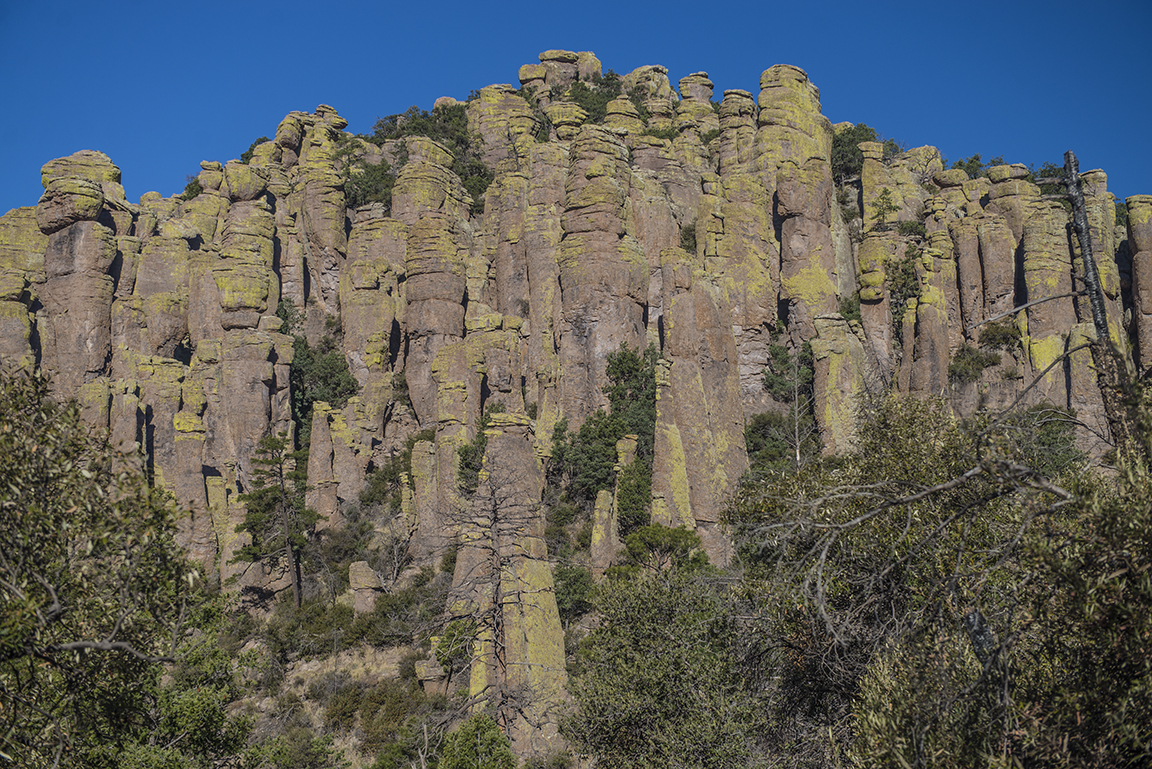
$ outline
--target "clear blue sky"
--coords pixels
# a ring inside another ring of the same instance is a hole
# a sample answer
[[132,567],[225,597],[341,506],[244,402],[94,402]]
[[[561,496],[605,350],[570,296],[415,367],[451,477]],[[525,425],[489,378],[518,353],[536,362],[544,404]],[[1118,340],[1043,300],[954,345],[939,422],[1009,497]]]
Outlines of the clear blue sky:
[[351,131],[369,132],[377,117],[402,111],[412,104],[428,109],[441,94],[465,98],[470,90],[494,83],[516,83],[518,68],[546,49],[592,50],[607,68],[623,73],[643,64],[666,65],[673,83],[688,73],[707,70],[717,87],[757,91],[760,71],[780,62],[801,66],[821,89],[824,113],[833,121],[863,122],[910,147],[932,143],[951,161],[975,153],[1030,164],[1061,161],[1065,149],[1076,150],[1083,169],[1105,168],[1111,190],[1120,197],[1152,191],[1152,1],[972,0],[963,3],[760,0],[753,2],[457,2],[251,2],[247,0],[145,1],[0,0],[0,212],[38,201],[40,165],[81,149],[101,149],[120,166],[130,201],[153,189],[167,195],[179,192],[202,159],[235,159],[260,135],[272,135],[284,114],[331,103],[349,121]]

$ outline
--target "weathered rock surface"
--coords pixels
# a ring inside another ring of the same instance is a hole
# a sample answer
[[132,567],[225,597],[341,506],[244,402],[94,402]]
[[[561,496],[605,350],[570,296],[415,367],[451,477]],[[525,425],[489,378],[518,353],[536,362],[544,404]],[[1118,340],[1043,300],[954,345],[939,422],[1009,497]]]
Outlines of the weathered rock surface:
[[[664,66],[642,66],[620,78],[625,93],[608,104],[603,126],[571,99],[577,79],[596,88],[602,65],[590,52],[547,51],[517,73],[521,86],[487,85],[465,107],[478,158],[495,176],[482,198],[469,195],[445,146],[419,136],[375,146],[346,134],[347,122],[330,106],[288,114],[248,163],[203,161],[197,197],[125,199],[119,169],[102,153],[86,151],[44,164],[40,203],[0,216],[0,365],[46,367],[60,393],[80,400],[86,418],[144,465],[190,510],[179,535],[205,571],[252,588],[281,590],[287,576],[231,561],[243,542],[241,494],[252,485],[254,449],[264,435],[292,431],[290,377],[294,346],[276,311],[295,310],[312,345],[331,332],[360,391],[343,406],[312,406],[309,502],[334,528],[363,491],[366,473],[411,447],[398,511],[377,529],[423,565],[459,546],[454,600],[481,612],[501,612],[504,638],[483,637],[470,675],[473,694],[520,686],[540,696],[510,732],[521,754],[542,753],[556,740],[555,707],[562,699],[564,658],[540,503],[554,426],[565,418],[571,431],[605,404],[606,357],[623,346],[660,353],[651,508],[653,521],[695,529],[714,562],[731,556],[720,513],[748,462],[742,431],[750,415],[789,408],[764,389],[772,345],[812,349],[814,413],[826,453],[852,449],[858,396],[885,389],[949,396],[957,413],[1013,402],[1038,375],[1023,401],[1074,408],[1081,422],[1104,430],[1103,410],[1086,349],[1062,358],[1093,335],[1084,299],[1072,297],[1079,260],[1064,206],[1042,198],[1022,165],[1000,165],[973,180],[925,146],[886,158],[879,143],[865,143],[862,174],[839,194],[831,175],[832,124],[821,114],[819,91],[800,68],[778,64],[761,73],[758,93],[727,89],[717,111],[707,73],[688,74],[674,89]],[[1143,371],[1152,363],[1152,195],[1128,197],[1128,232],[1119,229],[1103,171],[1082,175],[1112,334]],[[1041,298],[1012,319],[1022,336],[973,382],[950,382],[949,365],[963,344],[980,345],[984,321]],[[390,201],[348,210],[344,190],[348,157],[389,162],[398,173]],[[457,489],[458,448],[476,438],[481,416],[494,405],[483,484],[471,499]],[[591,568],[602,574],[620,547],[615,496],[604,490],[594,506]],[[381,588],[380,577],[363,563],[355,569],[351,600],[365,612]],[[1105,447],[1085,433],[1080,445],[1099,455]],[[505,665],[514,678],[495,675],[497,648]]]

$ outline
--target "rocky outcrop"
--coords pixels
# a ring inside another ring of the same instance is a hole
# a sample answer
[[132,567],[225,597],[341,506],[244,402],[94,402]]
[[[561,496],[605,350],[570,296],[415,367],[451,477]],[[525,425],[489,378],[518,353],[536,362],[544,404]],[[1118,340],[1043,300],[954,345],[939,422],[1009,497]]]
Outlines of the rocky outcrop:
[[[207,573],[273,593],[288,584],[286,575],[233,560],[243,541],[241,496],[253,483],[253,453],[263,436],[310,428],[309,503],[332,530],[357,506],[367,473],[405,456],[395,504],[379,516],[375,532],[423,566],[458,547],[453,609],[493,619],[478,636],[470,688],[485,698],[530,690],[535,696],[509,731],[521,753],[542,753],[556,741],[555,707],[562,699],[564,655],[540,508],[555,426],[563,418],[572,432],[606,402],[606,357],[625,346],[659,353],[651,519],[694,529],[716,563],[732,556],[721,513],[748,462],[742,431],[751,415],[792,408],[763,385],[774,350],[812,353],[812,409],[825,453],[851,451],[859,397],[887,389],[949,397],[959,415],[1016,401],[1074,408],[1080,421],[1103,433],[1106,423],[1086,344],[1095,334],[1076,280],[1080,258],[1060,202],[1044,199],[1022,165],[999,165],[977,179],[944,165],[932,146],[887,155],[882,143],[864,142],[862,174],[837,190],[831,171],[833,126],[821,113],[819,91],[802,69],[778,64],[761,73],[758,93],[727,89],[717,109],[707,73],[690,73],[674,87],[664,66],[644,66],[622,76],[600,124],[574,82],[592,91],[614,82],[590,52],[547,51],[517,73],[522,87],[487,85],[466,103],[445,96],[437,104],[464,108],[473,142],[466,161],[485,165],[493,180],[482,194],[455,174],[453,152],[433,139],[411,135],[377,145],[346,133],[347,123],[330,106],[288,114],[248,161],[202,161],[197,196],[125,200],[119,169],[102,153],[86,151],[45,164],[40,204],[0,216],[0,366],[49,369],[58,392],[79,399],[85,416],[190,510],[179,536]],[[1145,370],[1152,357],[1152,195],[1127,199],[1128,232],[1119,231],[1103,171],[1082,174],[1113,340]],[[292,422],[293,336],[341,353],[359,390],[342,405],[316,400],[308,426]],[[599,575],[614,563],[621,545],[616,494],[604,489],[587,512],[593,536],[587,564]],[[988,320],[1040,299],[1009,321],[1021,334],[995,351],[1001,362],[957,378],[951,365],[964,345],[979,346]],[[351,169],[387,161],[396,175],[390,201],[349,208],[344,188]],[[458,489],[459,448],[474,443],[489,418],[482,482],[473,496]],[[346,601],[365,612],[382,588],[379,575],[361,563]],[[1080,445],[1098,456],[1106,447],[1085,431]],[[625,438],[618,448],[622,469],[636,446]],[[428,671],[429,686],[444,686],[443,671]]]

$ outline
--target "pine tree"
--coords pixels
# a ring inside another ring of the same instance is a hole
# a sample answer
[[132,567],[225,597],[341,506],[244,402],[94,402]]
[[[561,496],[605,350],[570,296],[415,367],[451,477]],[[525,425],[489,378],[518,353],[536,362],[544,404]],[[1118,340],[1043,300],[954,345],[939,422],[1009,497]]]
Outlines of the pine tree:
[[286,565],[291,574],[294,601],[297,608],[301,607],[301,560],[309,535],[320,516],[305,505],[307,450],[289,451],[290,443],[287,433],[281,432],[276,436],[268,435],[261,439],[253,459],[253,489],[240,497],[247,507],[244,523],[235,528],[237,532],[247,532],[251,537],[251,543],[240,549],[234,561],[263,562]]

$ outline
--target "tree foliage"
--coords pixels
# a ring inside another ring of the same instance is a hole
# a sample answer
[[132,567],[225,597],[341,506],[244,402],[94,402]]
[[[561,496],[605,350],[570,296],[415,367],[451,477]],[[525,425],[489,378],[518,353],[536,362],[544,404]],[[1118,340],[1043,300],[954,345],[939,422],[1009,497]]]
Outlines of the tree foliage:
[[737,604],[720,583],[710,581],[700,572],[674,568],[658,572],[647,571],[634,578],[610,580],[595,588],[592,599],[601,623],[586,637],[577,654],[580,673],[571,680],[571,690],[579,708],[564,724],[564,733],[581,752],[596,755],[597,765],[605,768],[708,767],[757,767],[755,743],[766,715],[742,676]]
[[307,478],[307,450],[291,451],[287,434],[282,432],[275,436],[267,435],[258,443],[253,459],[252,489],[239,497],[246,507],[244,522],[235,528],[237,532],[248,533],[250,542],[236,551],[235,561],[262,562],[288,569],[292,581],[294,602],[298,608],[302,603],[301,562],[312,530],[320,515],[305,506],[305,494]]
[[860,176],[863,166],[863,154],[858,145],[864,142],[882,141],[886,159],[900,153],[899,143],[892,139],[885,139],[874,129],[860,122],[852,127],[834,133],[831,152],[831,168],[834,182],[841,185],[850,178]]
[[425,136],[439,143],[449,150],[453,156],[451,170],[458,176],[474,202],[474,208],[478,213],[484,210],[484,193],[494,178],[494,171],[485,165],[480,155],[479,142],[469,130],[466,107],[463,103],[437,106],[430,113],[412,105],[406,112],[390,115],[377,120],[370,140],[377,144],[410,136]]
[[446,737],[438,765],[439,769],[516,769],[518,763],[512,753],[508,737],[502,733],[492,718],[485,714],[478,714],[468,719]]
[[248,148],[240,155],[240,162],[244,164],[249,164],[258,146],[271,140],[266,136],[261,136],[252,142]]
[[[1062,517],[1078,497],[1051,479],[1072,476],[1078,466],[1069,421],[1055,419],[1051,409],[1036,409],[997,419],[985,414],[965,425],[954,419],[944,401],[891,397],[873,405],[859,431],[859,449],[848,456],[822,459],[797,472],[743,488],[730,515],[743,532],[744,552],[754,580],[748,589],[763,602],[752,650],[756,656],[772,660],[773,744],[791,744],[798,755],[823,764],[836,752],[852,766],[928,766],[936,755],[953,757],[955,765],[988,766],[1013,751],[1022,711],[1014,704],[1021,691],[1017,667],[1027,658],[1041,676],[1052,676],[1051,660],[1032,656],[1057,627],[1021,623],[1021,608],[1052,597],[1029,563],[1028,535],[1045,530],[1035,522],[1059,512]],[[1065,461],[1044,465],[1044,457],[1059,455]]]
[[134,457],[119,457],[82,421],[76,404],[59,405],[50,397],[47,379],[39,372],[28,374],[2,372],[0,380],[0,558],[0,755],[17,766],[111,766],[101,757],[130,742],[146,722],[149,690],[158,661],[172,656],[186,637],[184,620],[194,574],[174,544],[174,509],[164,494],[149,489]]
[[584,109],[587,114],[587,122],[595,124],[602,124],[606,117],[608,103],[622,94],[623,90],[622,82],[619,75],[612,70],[608,70],[601,76],[597,74],[588,82],[577,80],[569,88],[566,94],[567,98]]
[[876,141],[878,137],[877,131],[863,123],[859,123],[847,129],[834,133],[831,154],[831,163],[833,179],[836,183],[841,184],[848,178],[860,176],[863,166],[863,154],[858,145],[863,142],[869,142]]
[[277,315],[282,321],[282,332],[293,335],[293,357],[289,370],[292,418],[296,428],[296,444],[301,447],[308,447],[310,439],[313,404],[318,401],[326,402],[335,409],[341,409],[359,390],[359,384],[349,370],[347,360],[339,345],[339,330],[335,318],[329,318],[329,328],[335,328],[337,336],[325,335],[314,348],[299,330],[304,320],[301,314],[290,302],[281,301],[277,308]]
[[[566,480],[568,493],[575,499],[591,502],[600,490],[610,488],[615,481],[616,443],[628,434],[637,436],[636,462],[640,464],[629,472],[630,489],[641,492],[646,482],[650,487],[655,428],[655,368],[658,353],[653,345],[641,353],[623,344],[619,350],[608,355],[606,372],[609,382],[603,389],[609,400],[609,411],[598,410],[587,418],[576,435],[568,436],[566,419],[558,422],[553,434],[552,474]],[[643,514],[632,510],[630,520],[642,521]]]

